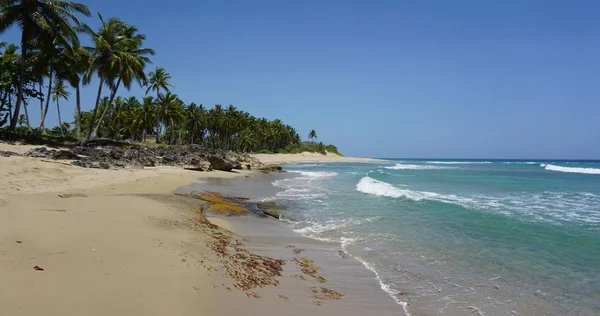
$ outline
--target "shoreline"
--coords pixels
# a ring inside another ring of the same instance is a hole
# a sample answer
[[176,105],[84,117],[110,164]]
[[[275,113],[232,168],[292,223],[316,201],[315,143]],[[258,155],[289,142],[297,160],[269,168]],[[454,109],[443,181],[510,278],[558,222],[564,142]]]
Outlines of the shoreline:
[[[10,157],[0,159],[0,175],[9,180],[2,183],[0,201],[0,279],[6,280],[0,298],[14,303],[0,307],[0,314],[21,315],[39,314],[54,315],[76,314],[103,315],[108,311],[102,302],[112,302],[112,314],[196,314],[200,309],[208,315],[226,315],[243,312],[295,315],[309,313],[319,315],[359,315],[373,309],[376,304],[363,300],[369,291],[356,295],[352,287],[335,276],[336,264],[323,264],[322,273],[332,279],[321,283],[305,275],[293,260],[297,259],[278,237],[272,237],[268,242],[235,233],[235,218],[217,219],[218,228],[196,222],[201,203],[173,195],[178,189],[212,181],[248,181],[271,176],[255,172],[201,172],[162,167],[142,170],[105,170],[87,169],[35,158]],[[275,285],[244,290],[236,289],[222,257],[210,250],[217,236],[230,236],[233,247],[228,251],[255,256],[264,260],[286,258],[281,277],[264,276]],[[321,253],[320,244],[313,249],[315,264],[331,255]],[[398,315],[391,304],[388,311],[382,309],[381,315]],[[375,300],[381,309],[389,298],[386,294],[383,301]],[[369,278],[379,287],[372,274],[368,271]],[[40,266],[45,271],[34,271],[33,266]]]
[[[275,247],[296,249],[312,255],[315,262],[324,261],[323,275],[328,275],[335,280],[342,280],[356,278],[362,278],[360,283],[355,283],[350,289],[343,287],[349,292],[361,292],[357,297],[367,298],[372,302],[376,302],[380,312],[384,314],[391,311],[396,312],[402,310],[401,314],[408,316],[412,315],[407,309],[408,303],[393,296],[388,286],[380,280],[380,275],[363,259],[349,254],[345,248],[345,243],[341,241],[327,240],[317,238],[306,235],[294,229],[286,219],[260,218],[253,216],[225,216],[215,215],[206,216],[208,220],[219,226],[225,227],[239,235],[249,239],[255,243],[255,250],[265,253],[264,244],[272,245]],[[277,201],[276,193],[284,191],[284,189],[273,186],[273,181],[284,180],[290,177],[290,175],[275,177],[269,175],[260,179],[252,179],[252,187],[243,183],[251,180],[241,178],[219,179],[181,188],[185,192],[197,190],[222,192],[230,196],[235,194],[250,198],[250,201],[259,201],[264,199]],[[266,254],[284,257],[288,254],[270,248],[266,250]],[[340,266],[344,266],[347,271],[346,273],[334,273]],[[257,186],[263,188],[257,190]]]

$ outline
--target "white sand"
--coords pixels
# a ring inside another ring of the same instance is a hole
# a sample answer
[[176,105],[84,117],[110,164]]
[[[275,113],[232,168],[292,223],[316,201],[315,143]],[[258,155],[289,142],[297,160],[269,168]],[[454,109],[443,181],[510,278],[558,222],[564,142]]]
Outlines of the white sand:
[[[210,177],[254,176],[250,173],[199,172],[168,168],[144,170],[101,170],[76,167],[65,162],[19,157],[0,158],[0,315],[96,316],[107,315],[206,315],[213,316],[247,314],[252,315],[361,315],[377,306],[357,299],[346,301],[315,299],[311,288],[325,286],[308,276],[305,281],[295,277],[302,273],[294,263],[288,261],[280,285],[245,291],[233,288],[231,280],[224,276],[223,261],[206,244],[214,236],[197,227],[199,205],[171,194],[177,188]],[[312,155],[258,155],[266,163],[286,163],[302,161],[352,161],[347,158]],[[30,148],[3,144],[0,150],[23,152]],[[286,252],[285,244],[266,243],[264,248],[273,247]],[[86,197],[60,198],[62,193],[80,193]],[[215,224],[231,229],[226,221],[214,219]],[[34,266],[42,267],[44,271],[34,271]],[[397,315],[378,311],[379,315]]]

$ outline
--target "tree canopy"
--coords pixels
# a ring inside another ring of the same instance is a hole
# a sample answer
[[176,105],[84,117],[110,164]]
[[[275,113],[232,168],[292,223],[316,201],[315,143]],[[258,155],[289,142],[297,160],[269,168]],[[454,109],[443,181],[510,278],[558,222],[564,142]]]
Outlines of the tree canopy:
[[[303,142],[296,129],[278,119],[271,120],[254,116],[232,105],[224,106],[219,104],[209,107],[193,102],[185,102],[173,91],[172,78],[166,69],[160,66],[148,71],[155,51],[145,46],[146,36],[133,25],[114,17],[105,18],[99,13],[100,26],[95,31],[80,20],[91,15],[87,5],[74,2],[55,0],[0,0],[0,35],[14,25],[21,33],[21,42],[17,44],[0,43],[0,128],[13,133],[18,132],[36,134],[60,134],[84,143],[95,137],[100,137],[120,140],[147,141],[149,135],[156,136],[156,141],[169,145],[196,144],[204,147],[249,152],[293,152],[301,150],[338,152],[336,148],[313,143],[317,136],[314,129],[308,135],[312,143]],[[98,85],[92,109],[86,112],[81,109],[81,87],[90,84],[93,77],[98,78]],[[75,94],[73,123],[64,123],[61,114],[61,101],[71,102],[71,88]],[[47,130],[44,123],[52,99],[55,103],[59,123],[56,129]],[[35,129],[31,129],[28,109],[37,99],[40,107],[40,126]],[[145,89],[146,96],[121,97],[118,92],[121,86],[128,90],[136,83]],[[80,46],[80,37],[89,37],[90,46]]]

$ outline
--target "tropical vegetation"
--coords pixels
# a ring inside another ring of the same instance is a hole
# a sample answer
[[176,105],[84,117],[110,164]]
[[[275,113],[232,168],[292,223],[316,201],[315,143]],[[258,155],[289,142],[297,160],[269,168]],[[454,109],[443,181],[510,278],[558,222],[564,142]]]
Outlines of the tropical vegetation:
[[[209,108],[199,104],[183,101],[173,90],[171,75],[162,67],[148,69],[155,51],[145,46],[146,36],[135,27],[118,18],[98,16],[100,26],[95,30],[83,22],[82,18],[91,16],[89,8],[84,4],[58,0],[0,0],[0,36],[12,27],[19,29],[21,42],[17,44],[0,42],[0,129],[5,133],[20,133],[42,137],[51,135],[68,137],[83,144],[96,137],[143,142],[150,140],[167,145],[200,145],[205,147],[248,152],[297,152],[302,151],[337,152],[337,147],[313,142],[318,137],[314,128],[309,134],[310,142],[303,142],[296,129],[278,119],[258,118],[232,105],[224,106],[218,104]],[[81,88],[88,84],[97,79],[97,91],[93,100],[81,100]],[[63,122],[61,108],[69,101],[75,101],[73,122]],[[59,125],[51,129],[44,127],[50,106],[56,106]],[[122,97],[118,94],[123,88],[129,91],[135,83],[146,90],[145,96]],[[32,128],[29,108],[39,103],[39,125]],[[94,105],[90,111],[82,111],[82,104]]]

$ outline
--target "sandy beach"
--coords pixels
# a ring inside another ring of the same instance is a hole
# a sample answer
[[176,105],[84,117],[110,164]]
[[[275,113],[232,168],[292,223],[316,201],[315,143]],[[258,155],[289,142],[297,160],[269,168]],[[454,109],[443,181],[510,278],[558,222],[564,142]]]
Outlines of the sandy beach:
[[[266,231],[253,225],[273,225],[274,219],[247,225],[237,219],[212,217],[210,223],[199,213],[204,202],[179,196],[172,193],[178,188],[206,183],[219,179],[226,185],[229,180],[259,181],[264,174],[249,172],[200,172],[169,168],[101,170],[76,167],[64,162],[22,157],[0,157],[0,276],[3,285],[0,291],[0,315],[231,315],[235,313],[274,315],[364,315],[378,305],[382,315],[399,315],[403,311],[390,298],[381,293],[373,296],[374,291],[380,291],[373,275],[365,269],[352,280],[342,280],[343,271],[355,271],[359,266],[336,255],[335,245],[326,246],[294,237],[266,236],[255,231]],[[318,272],[327,282],[307,275],[295,261],[299,258],[289,247],[312,249],[302,257],[324,268]],[[312,161],[325,156],[280,155],[270,158],[258,155],[266,164]],[[2,144],[0,150],[25,151],[28,147]]]

